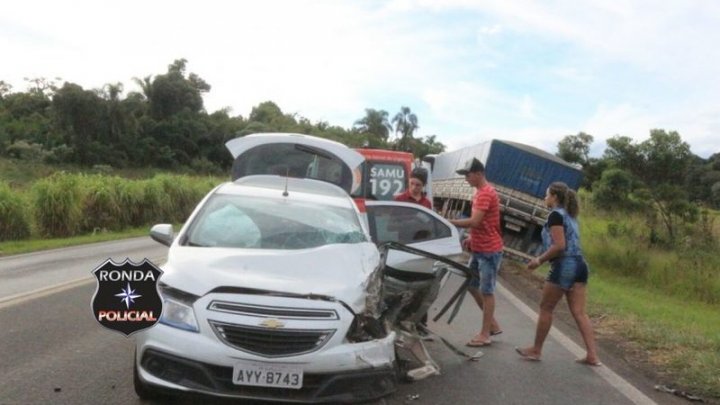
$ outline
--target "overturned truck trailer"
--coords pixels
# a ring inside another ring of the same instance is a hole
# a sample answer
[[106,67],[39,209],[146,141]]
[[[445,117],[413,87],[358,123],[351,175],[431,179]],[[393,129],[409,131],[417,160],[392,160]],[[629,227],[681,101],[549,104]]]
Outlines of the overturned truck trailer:
[[549,213],[544,204],[545,191],[552,182],[563,181],[576,191],[582,181],[582,173],[581,169],[549,153],[534,147],[515,142],[499,140],[493,140],[438,155],[428,159],[432,164],[432,187],[434,207],[446,218],[455,218],[470,215],[473,195],[475,190],[466,183],[464,177],[454,172],[467,160],[475,157],[485,165],[487,180],[495,186],[500,200],[501,221],[506,256],[521,260],[527,260],[536,254],[541,246],[541,229]]

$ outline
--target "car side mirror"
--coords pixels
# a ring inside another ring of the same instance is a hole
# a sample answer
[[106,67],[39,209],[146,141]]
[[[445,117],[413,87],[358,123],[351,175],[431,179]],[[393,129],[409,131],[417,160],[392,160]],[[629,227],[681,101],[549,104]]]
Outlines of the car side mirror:
[[154,240],[160,243],[169,247],[172,243],[174,239],[174,232],[172,224],[156,224],[151,228],[150,233],[150,237]]

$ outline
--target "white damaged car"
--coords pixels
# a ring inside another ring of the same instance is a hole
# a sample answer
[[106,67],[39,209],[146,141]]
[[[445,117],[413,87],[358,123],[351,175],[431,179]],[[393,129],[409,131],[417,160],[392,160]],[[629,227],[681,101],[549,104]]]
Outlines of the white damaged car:
[[[408,252],[376,247],[379,242],[398,242],[446,258],[462,254],[457,230],[441,217],[425,207],[403,203],[368,201],[366,219],[349,194],[358,186],[357,169],[363,156],[339,143],[303,135],[267,134],[237,138],[227,144],[234,157],[233,181],[218,186],[201,201],[177,235],[169,224],[155,225],[151,231],[152,238],[170,247],[159,286],[165,304],[159,324],[137,335],[134,368],[135,391],[142,399],[169,392],[194,392],[217,396],[302,402],[348,402],[378,398],[395,390],[399,373],[415,372],[415,376],[431,375],[438,370],[412,331],[435,297],[445,271],[436,259]],[[399,348],[409,352],[400,365]]]

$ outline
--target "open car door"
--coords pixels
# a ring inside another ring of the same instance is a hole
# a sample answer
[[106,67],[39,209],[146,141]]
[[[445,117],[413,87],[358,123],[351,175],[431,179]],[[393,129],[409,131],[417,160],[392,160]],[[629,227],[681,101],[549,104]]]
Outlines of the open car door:
[[340,143],[329,140],[307,135],[287,133],[265,133],[248,135],[230,140],[226,144],[234,159],[232,170],[232,181],[251,175],[276,175],[300,178],[309,178],[329,182],[342,188],[349,194],[359,187],[359,167],[364,160],[362,155],[350,148]]
[[463,253],[457,228],[433,211],[417,204],[381,201],[366,201],[368,224],[373,241],[377,244],[383,257],[381,298],[384,310],[381,319],[399,335],[396,351],[402,373],[411,380],[419,380],[439,373],[439,366],[429,355],[418,332],[418,328],[428,328],[420,325],[437,296],[447,273],[452,272],[466,277],[466,281],[440,312],[440,316],[463,296],[469,281],[470,270],[453,260],[461,260]]
[[[435,212],[417,204],[385,201],[366,201],[366,205],[369,229],[374,242],[379,246],[388,242],[395,242],[453,260],[459,260],[463,253],[457,228]],[[434,259],[402,251],[391,250],[386,260],[386,265],[391,272],[396,271],[405,272],[408,277],[415,275],[420,278],[432,274]]]

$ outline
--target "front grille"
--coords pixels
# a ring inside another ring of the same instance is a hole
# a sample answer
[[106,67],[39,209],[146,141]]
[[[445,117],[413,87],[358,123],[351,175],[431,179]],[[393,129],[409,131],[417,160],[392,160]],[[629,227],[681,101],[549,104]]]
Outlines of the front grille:
[[278,357],[302,354],[316,350],[323,346],[332,336],[336,330],[310,330],[266,328],[218,322],[211,319],[210,323],[217,336],[225,343],[240,350],[268,357]]
[[213,301],[209,304],[208,309],[215,311],[245,315],[263,317],[271,317],[287,319],[308,319],[335,320],[339,319],[337,312],[331,309],[298,308],[282,307],[275,307],[236,303],[221,301]]

